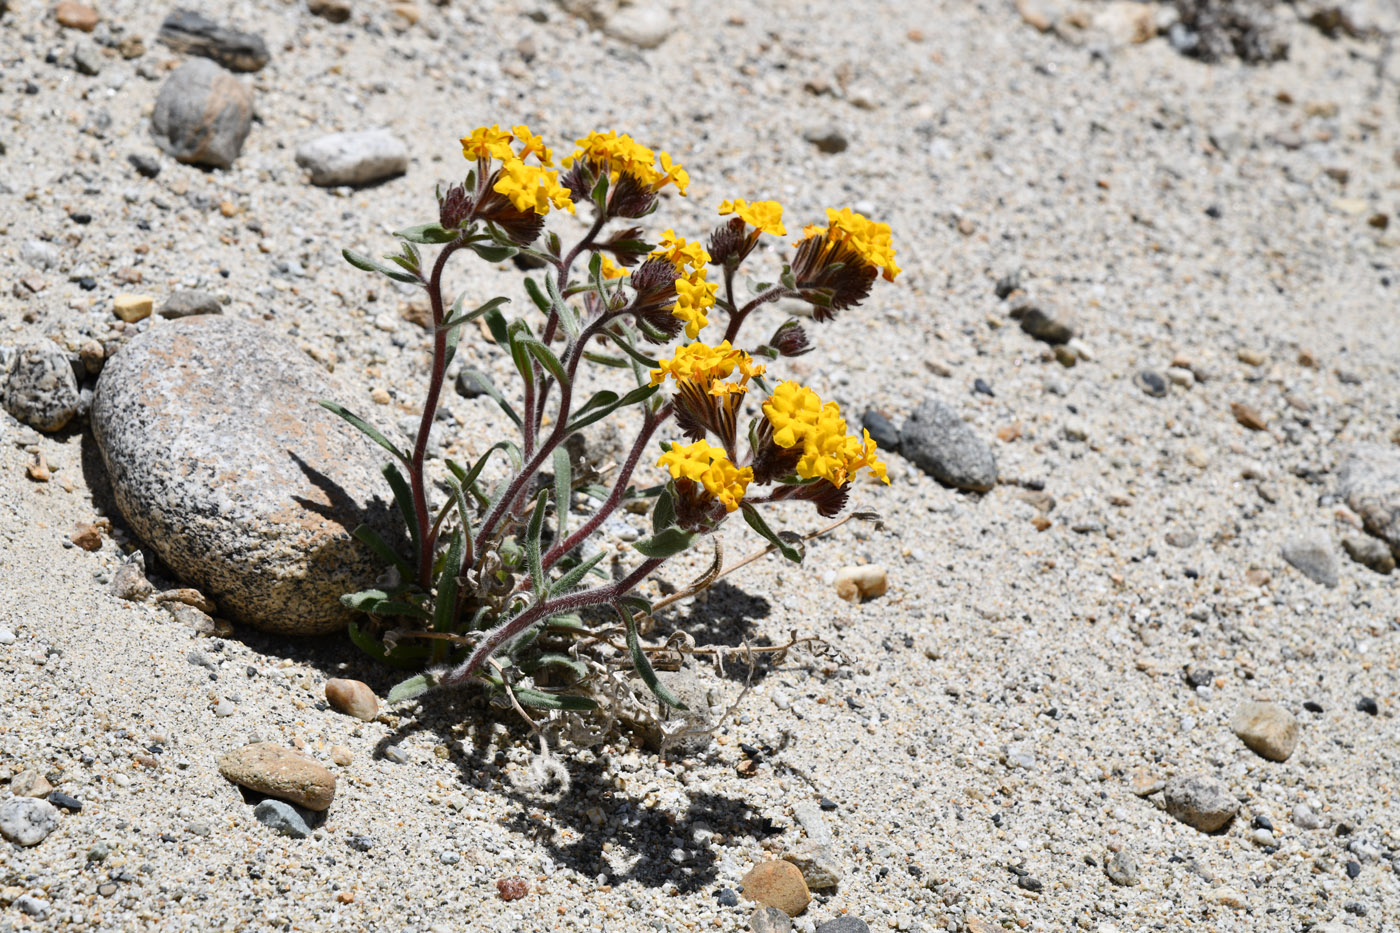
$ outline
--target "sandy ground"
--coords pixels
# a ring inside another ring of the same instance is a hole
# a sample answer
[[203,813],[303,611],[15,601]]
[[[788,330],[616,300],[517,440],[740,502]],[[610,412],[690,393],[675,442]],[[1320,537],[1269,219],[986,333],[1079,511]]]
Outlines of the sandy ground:
[[[204,11],[267,37],[273,61],[250,78],[259,118],[233,170],[208,172],[169,161],[154,181],[137,176],[126,155],[149,152],[148,115],[171,52],[153,41],[164,7],[103,3],[103,20],[147,39],[142,59],[106,58],[93,78],[57,64],[80,39],[38,4],[18,3],[1,30],[0,342],[109,333],[115,293],[199,286],[227,297],[226,313],[264,320],[311,353],[381,422],[402,418],[422,390],[426,335],[405,321],[386,334],[405,297],[344,266],[338,250],[388,248],[385,231],[433,217],[432,184],[462,175],[456,138],[477,124],[527,122],[561,148],[591,128],[615,128],[675,154],[692,172],[690,197],[664,203],[661,223],[701,234],[724,197],[781,198],[791,227],[851,203],[892,224],[905,275],[815,334],[818,351],[787,367],[855,414],[874,406],[899,421],[929,393],[957,406],[998,455],[1002,484],[982,497],[946,490],[894,454],[891,488],[858,490],[887,517],[882,531],[849,526],[812,548],[804,570],[761,561],[665,620],[709,644],[817,635],[826,647],[762,667],[707,753],[665,760],[620,740],[567,757],[573,789],[560,803],[518,784],[535,752],[519,722],[452,697],[367,725],[317,706],[327,676],[359,676],[382,693],[395,681],[338,638],[290,641],[240,629],[231,640],[199,638],[156,606],[124,604],[104,586],[124,550],[111,535],[95,554],[62,546],[74,523],[103,513],[109,500],[90,436],[76,429],[37,441],[56,478],[31,483],[22,432],[0,443],[0,623],[17,637],[0,651],[0,772],[36,768],[84,804],[37,848],[0,847],[0,929],[745,930],[752,904],[724,905],[753,863],[803,840],[792,806],[824,799],[843,877],[795,922],[800,930],[846,913],[879,930],[1300,930],[1335,919],[1351,930],[1397,927],[1397,580],[1366,571],[1335,546],[1353,518],[1335,499],[1335,467],[1352,442],[1397,442],[1400,87],[1377,63],[1384,46],[1291,26],[1291,59],[1264,69],[1190,62],[1160,39],[1128,47],[1038,34],[1004,2],[728,3],[677,11],[681,28],[656,51],[606,38],[544,0],[423,6],[418,24],[399,33],[379,4],[333,26],[296,6],[257,0]],[[223,751],[252,739],[353,749],[327,822],[305,841],[275,837],[214,764]],[[292,159],[296,145],[322,132],[388,124],[414,151],[408,175],[368,190],[311,188]],[[1133,785],[1193,771],[1220,776],[1243,803],[1230,830],[1207,836],[1174,820]],[[1020,267],[1029,293],[1075,319],[1089,358],[1068,369],[1014,324],[992,286]],[[1282,765],[1255,756],[1229,730],[1230,714],[1246,699],[1274,699],[1301,718],[1301,747]],[[1300,532],[1333,542],[1341,584],[1328,590],[1283,563],[1279,547]],[[887,567],[891,592],[855,607],[834,598],[834,571],[864,561]],[[451,397],[467,451],[502,426],[487,401]],[[1139,369],[1163,372],[1178,355],[1203,379],[1154,399],[1133,384]],[[519,293],[515,270],[474,267],[459,280],[475,294]],[[60,247],[61,267],[37,273],[19,260],[20,243],[36,236]],[[1134,854],[1141,882],[1116,887],[1101,866],[1114,846]],[[850,141],[844,153],[819,153],[803,133],[830,124]],[[1043,532],[1022,493],[1040,484],[1057,501]],[[1269,429],[1250,432],[1230,415],[1232,401],[1254,405]],[[524,900],[498,900],[497,879],[527,877]],[[472,346],[465,362],[507,371],[491,346]],[[762,750],[755,776],[741,778],[742,743]],[[717,688],[736,698],[745,672],[733,663]],[[44,288],[22,302],[10,285],[34,273]],[[1275,846],[1259,845],[1250,820],[1271,820]],[[1323,818],[1312,830],[1289,819],[1299,803]],[[39,920],[14,904],[26,893],[47,907]],[[746,553],[752,537],[733,530],[728,553]],[[1202,690],[1182,674],[1210,670]]]

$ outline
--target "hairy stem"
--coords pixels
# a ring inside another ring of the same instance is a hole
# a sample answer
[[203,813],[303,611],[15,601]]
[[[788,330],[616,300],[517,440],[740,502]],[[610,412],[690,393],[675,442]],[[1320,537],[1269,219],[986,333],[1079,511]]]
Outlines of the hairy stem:
[[728,326],[723,339],[729,341],[732,345],[744,321],[750,313],[763,304],[785,297],[795,297],[797,293],[782,286],[775,286],[755,297],[731,315]]

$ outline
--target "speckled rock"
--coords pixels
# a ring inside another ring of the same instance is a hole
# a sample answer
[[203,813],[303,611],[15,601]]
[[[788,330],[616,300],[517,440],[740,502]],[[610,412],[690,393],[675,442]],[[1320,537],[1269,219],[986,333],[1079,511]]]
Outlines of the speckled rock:
[[78,412],[80,401],[78,385],[66,353],[55,343],[49,340],[38,340],[21,347],[16,354],[3,385],[3,401],[5,409],[16,418],[42,431],[53,432],[63,429]]
[[1344,536],[1341,542],[1344,550],[1352,560],[1365,566],[1379,574],[1386,575],[1394,571],[1396,564],[1395,558],[1390,549],[1383,540],[1360,533]]
[[380,467],[388,455],[315,402],[335,394],[322,375],[277,332],[225,316],[199,316],[161,324],[128,343],[105,367],[93,401],[93,431],[112,483],[114,498],[130,525],[184,581],[213,598],[226,616],[269,631],[294,635],[336,631],[350,616],[339,596],[370,586],[382,571],[379,561],[350,534],[364,521],[394,540],[394,519]]
[[1299,737],[1299,725],[1297,720],[1290,712],[1274,703],[1260,702],[1246,702],[1239,707],[1232,719],[1231,728],[1247,747],[1268,760],[1279,762],[1287,760],[1295,750]]
[[1340,495],[1361,518],[1365,529],[1385,542],[1396,557],[1400,559],[1400,448],[1389,448],[1376,445],[1358,445],[1350,450],[1340,467],[1338,490]]
[[0,804],[0,835],[10,842],[26,847],[37,845],[58,828],[59,822],[58,810],[51,804],[44,800],[31,797],[14,797]]
[[408,149],[404,141],[386,129],[380,128],[357,132],[344,132],[325,135],[300,146],[296,153],[297,164],[307,170],[312,184],[319,186],[364,185],[402,174],[408,167]]
[[990,447],[977,436],[954,408],[935,398],[927,398],[907,419],[901,429],[899,452],[943,484],[966,490],[985,491],[992,489],[997,480],[997,465]]
[[180,318],[205,314],[220,314],[224,311],[222,305],[217,297],[205,291],[193,289],[186,289],[173,292],[156,313],[165,318]]
[[233,71],[251,72],[259,70],[271,59],[266,44],[260,36],[227,28],[195,11],[177,8],[171,12],[161,24],[157,40],[176,51],[210,59]]
[[303,812],[293,805],[281,800],[265,799],[257,804],[253,811],[255,819],[280,834],[297,839],[305,838],[311,835],[311,826],[307,816],[310,811]]
[[1164,787],[1164,801],[1167,812],[1181,822],[1205,833],[1217,832],[1229,823],[1238,809],[1238,802],[1225,784],[1218,780],[1204,775],[1188,774],[1174,776]]
[[768,907],[776,907],[791,917],[801,914],[810,902],[810,893],[799,868],[788,861],[765,861],[754,866],[742,879],[744,898]]
[[250,130],[253,111],[251,92],[234,76],[209,59],[195,58],[180,66],[167,78],[157,98],[152,116],[152,134],[158,146],[180,162],[224,168],[229,167],[239,155]]
[[313,760],[290,749],[273,743],[263,742],[248,745],[224,754],[218,761],[219,771],[225,778],[253,791],[282,799],[314,811],[324,811],[330,807],[336,788],[336,778],[330,771]]
[[1326,538],[1319,535],[1306,535],[1290,539],[1281,547],[1281,554],[1285,561],[1314,581],[1330,588],[1338,585],[1338,564]]

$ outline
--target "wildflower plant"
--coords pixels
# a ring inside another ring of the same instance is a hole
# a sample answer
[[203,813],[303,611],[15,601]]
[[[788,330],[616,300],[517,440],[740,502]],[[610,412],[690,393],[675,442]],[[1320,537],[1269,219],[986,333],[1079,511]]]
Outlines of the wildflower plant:
[[[736,513],[788,560],[802,561],[801,536],[772,529],[763,513],[773,502],[808,502],[824,517],[840,513],[860,470],[888,483],[870,435],[852,435],[837,405],[792,380],[768,384],[767,365],[810,350],[804,324],[790,318],[749,351],[736,341],[756,309],[785,297],[808,302],[818,323],[865,300],[877,275],[892,281],[898,273],[889,227],[847,210],[828,210],[826,225],[805,227],[776,282],[751,285],[752,298],[739,302],[735,277],[762,240],[787,237],[782,208],[776,201],[727,200],[718,205],[719,225],[704,244],[667,229],[649,235],[646,223],[668,186],[684,196],[690,179],[684,168],[623,134],[592,132],[556,168],[552,151],[526,127],[478,127],[460,141],[470,168],[464,182],[439,191],[437,221],[398,231],[399,251],[382,262],[345,250],[350,264],[426,290],[433,317],[432,367],[413,448],[402,449],[362,419],[335,403],[322,402],[393,455],[384,472],[407,526],[406,554],[364,525],[354,534],[391,565],[384,586],[344,596],[345,604],[370,616],[350,634],[367,653],[399,667],[430,668],[395,687],[391,701],[477,680],[526,707],[584,710],[595,708],[586,646],[600,641],[580,614],[611,610],[621,622],[632,664],[645,684],[666,704],[680,706],[656,676],[640,643],[636,621],[652,607],[633,591],[667,561],[714,533]],[[518,406],[482,375],[476,378],[519,431],[519,440],[499,440],[470,465],[447,460],[445,494],[431,495],[426,470],[428,443],[448,369],[466,325],[479,320],[509,357],[521,382]],[[444,301],[448,261],[464,252],[494,264],[521,254],[543,263],[544,275],[523,280],[531,313],[508,320],[499,296],[470,311]],[[583,545],[620,506],[650,499],[652,535],[631,545],[639,562],[613,579]],[[572,435],[628,409],[635,412],[636,435],[615,473],[576,470],[566,444]],[[599,390],[584,398],[576,391],[584,365],[622,370],[627,391]],[[582,216],[587,231],[568,249],[545,222],[560,211]],[[570,527],[573,495],[584,490],[602,503],[576,527]],[[508,458],[505,476],[489,488],[482,475],[492,457]],[[639,489],[633,482],[641,465],[661,467],[656,485]],[[744,422],[745,402],[758,416]],[[421,247],[438,248],[430,263]]]

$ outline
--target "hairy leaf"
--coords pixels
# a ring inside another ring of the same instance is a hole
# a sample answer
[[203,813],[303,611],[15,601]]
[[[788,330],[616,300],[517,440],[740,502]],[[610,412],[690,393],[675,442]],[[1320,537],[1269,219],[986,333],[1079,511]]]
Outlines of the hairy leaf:
[[391,453],[400,461],[407,464],[409,458],[391,442],[379,431],[366,421],[336,402],[321,399],[318,404],[342,418],[365,434],[382,447]]

